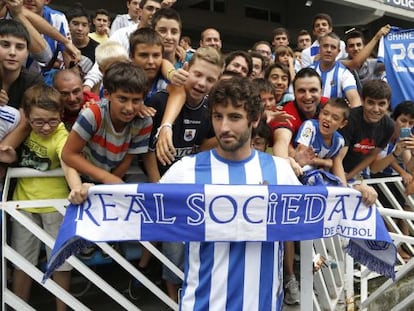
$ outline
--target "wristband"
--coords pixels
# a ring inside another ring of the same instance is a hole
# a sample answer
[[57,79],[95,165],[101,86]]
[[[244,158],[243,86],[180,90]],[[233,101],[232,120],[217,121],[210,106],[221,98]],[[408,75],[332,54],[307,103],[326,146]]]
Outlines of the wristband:
[[159,127],[158,127],[155,137],[157,139],[159,135],[162,128],[167,127],[171,129],[172,129],[172,124],[170,123],[164,123]]
[[167,73],[167,77],[166,75],[167,81],[168,79],[171,83],[171,78],[170,77],[171,73],[175,72],[177,70],[174,68],[172,68],[168,70]]

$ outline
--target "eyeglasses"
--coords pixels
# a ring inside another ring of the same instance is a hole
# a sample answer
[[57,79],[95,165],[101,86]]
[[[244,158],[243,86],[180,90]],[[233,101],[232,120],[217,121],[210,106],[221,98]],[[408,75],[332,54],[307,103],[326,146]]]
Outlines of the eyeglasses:
[[47,120],[37,119],[33,119],[35,120],[30,120],[30,123],[35,127],[41,128],[46,124],[47,124],[51,127],[55,127],[58,126],[61,121],[60,119],[53,119]]
[[70,91],[60,91],[61,96],[64,98],[66,98],[73,94],[75,96],[79,95],[82,91],[82,88],[75,88],[74,90]]

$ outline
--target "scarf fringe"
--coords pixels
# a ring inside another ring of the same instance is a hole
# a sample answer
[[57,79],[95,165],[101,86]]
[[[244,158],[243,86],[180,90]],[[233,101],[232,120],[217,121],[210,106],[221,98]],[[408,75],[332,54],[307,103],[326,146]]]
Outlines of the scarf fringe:
[[[378,273],[395,281],[395,276],[394,265],[385,262],[378,257],[373,256],[369,253],[367,249],[365,249],[356,243],[352,240],[350,240],[348,245],[345,247],[345,251],[358,262],[366,266],[370,270]],[[395,248],[394,243],[390,246]]]
[[48,263],[46,272],[45,272],[42,280],[42,284],[44,284],[48,278],[52,275],[54,271],[58,268],[64,263],[66,259],[73,255],[78,255],[83,248],[92,246],[94,243],[91,242],[78,237],[74,237],[69,240],[60,248],[58,252],[51,256]]

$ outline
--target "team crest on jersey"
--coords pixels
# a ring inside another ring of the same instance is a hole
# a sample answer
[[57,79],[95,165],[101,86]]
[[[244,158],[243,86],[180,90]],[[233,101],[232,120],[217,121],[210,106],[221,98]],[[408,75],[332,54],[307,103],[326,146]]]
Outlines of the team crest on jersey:
[[302,133],[301,137],[302,136],[304,138],[309,138],[312,134],[312,129],[310,128],[306,128]]
[[196,129],[186,129],[184,133],[184,140],[188,142],[193,140],[195,136],[196,132]]

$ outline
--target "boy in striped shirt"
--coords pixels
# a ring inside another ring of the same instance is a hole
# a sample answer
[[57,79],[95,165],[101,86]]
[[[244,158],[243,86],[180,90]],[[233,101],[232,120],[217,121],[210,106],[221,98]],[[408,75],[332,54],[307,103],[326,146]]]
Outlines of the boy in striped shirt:
[[136,117],[137,111],[143,103],[147,90],[147,81],[143,70],[131,64],[123,62],[118,62],[111,65],[105,73],[103,82],[105,99],[98,105],[91,105],[81,112],[70,133],[61,156],[68,165],[74,168],[82,175],[83,179],[95,183],[123,183],[122,177],[128,169],[134,156],[147,153],[150,135],[152,128],[152,119],[148,117]]

